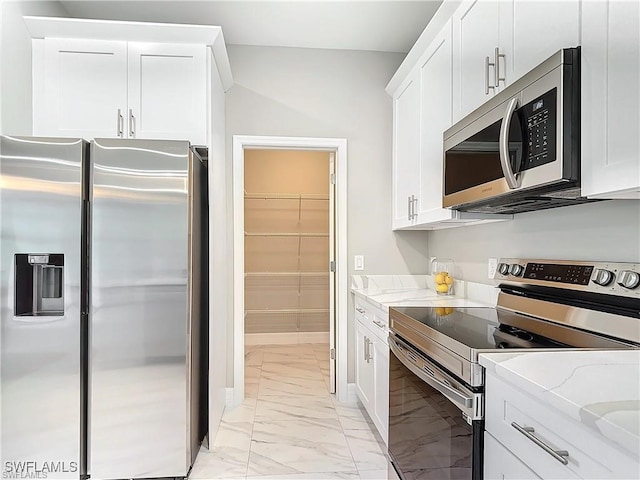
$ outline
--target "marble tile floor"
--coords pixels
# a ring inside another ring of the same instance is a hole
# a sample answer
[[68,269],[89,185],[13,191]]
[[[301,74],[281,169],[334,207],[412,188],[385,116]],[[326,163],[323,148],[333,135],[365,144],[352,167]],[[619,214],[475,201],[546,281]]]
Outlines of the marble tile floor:
[[384,443],[362,407],[357,404],[340,404],[329,392],[329,350],[326,344],[246,346],[245,351],[245,400],[242,405],[225,411],[218,434],[211,449],[201,448],[189,478],[195,480],[246,480],[329,480],[333,479],[366,480],[396,480],[397,476],[388,462]]

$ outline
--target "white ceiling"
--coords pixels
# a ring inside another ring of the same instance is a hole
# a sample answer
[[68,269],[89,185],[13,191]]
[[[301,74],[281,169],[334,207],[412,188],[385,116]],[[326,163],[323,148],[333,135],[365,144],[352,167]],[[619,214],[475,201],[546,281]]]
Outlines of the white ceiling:
[[226,44],[382,51],[387,52],[408,52],[443,0],[409,1],[341,1],[335,0],[313,1],[302,0],[292,1],[250,1],[238,0],[216,1],[161,1],[151,0],[125,1],[64,0],[60,2],[71,16],[82,18],[218,25],[222,27]]

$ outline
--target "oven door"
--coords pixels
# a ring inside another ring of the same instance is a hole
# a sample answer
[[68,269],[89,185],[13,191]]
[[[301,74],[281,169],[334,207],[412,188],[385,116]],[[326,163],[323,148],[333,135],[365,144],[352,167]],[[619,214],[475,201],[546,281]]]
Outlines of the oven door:
[[402,339],[391,333],[389,339],[390,350],[389,403],[389,423],[388,444],[390,457],[396,471],[402,480],[425,479],[461,479],[482,480],[482,455],[484,424],[482,417],[482,392],[472,390],[445,372]]

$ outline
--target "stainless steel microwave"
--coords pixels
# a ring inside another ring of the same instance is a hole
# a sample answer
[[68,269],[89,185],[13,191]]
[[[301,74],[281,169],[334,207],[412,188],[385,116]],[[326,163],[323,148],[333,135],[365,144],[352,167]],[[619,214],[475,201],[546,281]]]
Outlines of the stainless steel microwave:
[[562,206],[590,201],[580,195],[580,47],[561,50],[524,76],[497,94],[489,101],[447,130],[444,135],[443,206],[469,212],[511,214]]

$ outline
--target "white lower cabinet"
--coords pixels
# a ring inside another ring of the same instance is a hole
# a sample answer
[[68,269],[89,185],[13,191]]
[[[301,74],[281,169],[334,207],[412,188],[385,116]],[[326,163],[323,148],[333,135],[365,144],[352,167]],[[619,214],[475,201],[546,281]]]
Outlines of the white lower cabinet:
[[484,480],[510,480],[539,479],[539,477],[512,453],[495,439],[491,434],[485,431],[484,438]]
[[[586,415],[584,424],[570,417],[487,370],[485,392],[485,440],[489,440],[485,446],[484,469],[486,478],[529,478],[556,479],[625,479],[638,478],[638,462],[622,451],[620,447],[603,436]],[[524,467],[536,475],[523,476],[527,471]],[[522,466],[515,463],[516,459],[521,462]],[[497,446],[492,440],[497,440]]]
[[387,338],[388,334],[388,326],[387,314],[356,297],[355,323],[356,339],[355,351],[356,355],[355,367],[356,392],[360,400],[377,429],[386,444],[388,440],[388,397],[389,375],[389,350]]

